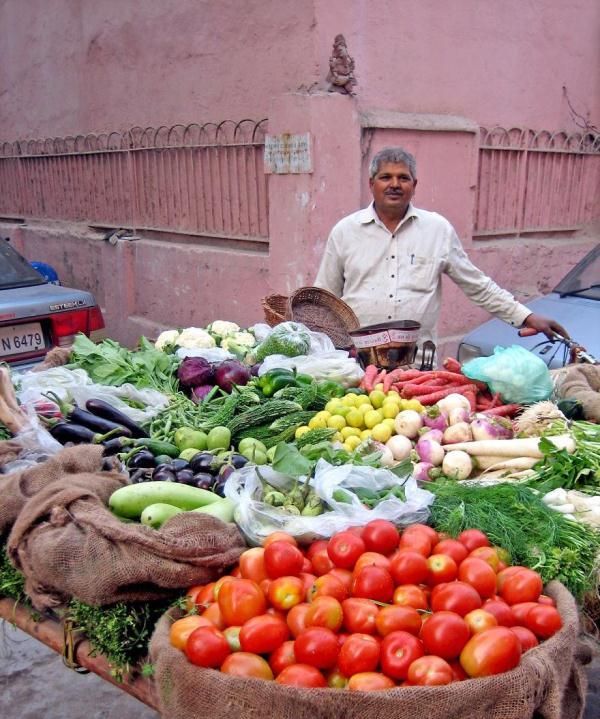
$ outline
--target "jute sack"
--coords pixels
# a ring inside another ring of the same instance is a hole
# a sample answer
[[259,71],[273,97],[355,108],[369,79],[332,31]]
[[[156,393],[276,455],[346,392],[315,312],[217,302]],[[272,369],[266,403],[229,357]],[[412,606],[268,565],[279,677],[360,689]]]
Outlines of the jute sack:
[[95,471],[57,478],[23,505],[8,538],[7,549],[14,566],[24,574],[26,581],[25,589],[35,608],[41,611],[58,605],[72,597],[97,606],[123,601],[147,601],[171,596],[177,590],[212,581],[234,564],[246,546],[235,525],[224,523],[214,517],[197,513],[183,513],[172,518],[159,531],[136,523],[122,523],[106,507],[111,493],[126,483],[126,476],[115,471]]
[[507,673],[483,679],[467,680],[440,687],[406,687],[377,692],[353,692],[330,689],[301,689],[279,685],[275,682],[229,676],[214,670],[200,668],[189,663],[184,653],[169,644],[169,629],[174,615],[166,614],[159,620],[150,645],[150,656],[155,668],[154,674],[161,716],[165,719],[263,719],[267,716],[271,719],[415,719],[420,716],[430,719],[578,719],[582,716],[587,682],[582,663],[591,661],[589,649],[578,640],[579,630],[578,617],[574,599],[562,584],[551,581],[546,591],[555,598],[565,625],[555,636],[525,654],[518,668]]
[[[0,538],[8,532],[27,501],[56,480],[68,481],[68,477],[84,472],[99,472],[103,466],[102,447],[93,445],[81,445],[60,450],[57,454],[36,465],[4,475],[0,475]],[[12,461],[17,457],[21,448],[17,442],[8,440],[0,443],[0,463]]]

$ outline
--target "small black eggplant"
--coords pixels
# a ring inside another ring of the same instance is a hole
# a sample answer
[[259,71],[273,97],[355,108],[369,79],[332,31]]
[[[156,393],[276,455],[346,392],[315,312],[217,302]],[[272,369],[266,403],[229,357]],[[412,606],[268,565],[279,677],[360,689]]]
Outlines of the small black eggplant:
[[149,450],[143,450],[131,456],[127,462],[127,466],[130,468],[151,468],[155,467],[155,460],[154,456]]

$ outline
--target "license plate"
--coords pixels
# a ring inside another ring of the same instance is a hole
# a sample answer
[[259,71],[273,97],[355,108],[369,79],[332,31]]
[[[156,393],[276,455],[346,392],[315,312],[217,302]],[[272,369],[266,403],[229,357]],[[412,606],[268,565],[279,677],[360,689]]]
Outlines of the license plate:
[[0,328],[0,357],[28,353],[43,349],[45,345],[44,337],[40,323],[28,323]]

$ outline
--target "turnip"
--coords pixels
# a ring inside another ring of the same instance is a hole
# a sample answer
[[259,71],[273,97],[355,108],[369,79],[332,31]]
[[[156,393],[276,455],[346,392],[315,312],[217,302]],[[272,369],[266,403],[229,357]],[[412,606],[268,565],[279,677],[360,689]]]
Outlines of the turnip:
[[415,449],[420,461],[430,463],[435,466],[442,464],[445,452],[441,445],[439,443],[429,439],[427,434],[419,439],[415,446]]
[[396,415],[394,422],[394,427],[397,434],[413,439],[417,436],[423,424],[422,416],[417,412],[413,410],[403,410]]
[[477,441],[482,440],[488,440],[511,439],[514,435],[512,424],[510,420],[502,417],[495,417],[477,414],[471,423],[472,438]]
[[469,422],[471,418],[470,410],[466,409],[462,407],[454,407],[448,414],[448,422],[450,426],[460,423],[465,422]]
[[443,432],[438,429],[431,429],[427,427],[423,427],[419,432],[419,436],[422,437],[426,435],[428,440],[431,440],[441,444],[443,436]]
[[394,466],[397,462],[391,450],[384,444],[376,441],[372,441],[371,444],[372,448],[377,452],[381,453],[379,460],[380,465],[386,467],[390,467]]
[[442,469],[445,475],[456,480],[464,480],[471,474],[473,467],[471,457],[465,451],[454,450],[445,454],[442,464]]
[[432,429],[438,429],[443,432],[448,425],[447,419],[447,415],[441,411],[438,405],[433,405],[425,410],[421,416],[422,420],[422,424]]
[[442,442],[444,445],[461,442],[468,442],[472,440],[473,436],[470,425],[466,422],[460,422],[449,426],[444,432]]
[[437,405],[440,411],[448,415],[454,408],[462,408],[470,412],[470,404],[468,399],[461,394],[457,393],[452,393],[437,402]]
[[386,442],[386,446],[392,453],[395,460],[399,461],[405,459],[410,456],[412,449],[412,443],[410,439],[403,435],[394,435]]
[[432,481],[429,475],[429,471],[433,468],[433,464],[426,462],[420,462],[415,464],[413,468],[413,472],[412,476],[418,481]]

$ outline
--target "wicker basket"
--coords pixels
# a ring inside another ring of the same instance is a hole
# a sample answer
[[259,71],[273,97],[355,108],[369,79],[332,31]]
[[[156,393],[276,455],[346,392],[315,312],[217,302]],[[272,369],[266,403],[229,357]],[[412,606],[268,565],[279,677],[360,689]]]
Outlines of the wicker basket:
[[359,327],[360,323],[352,309],[344,302],[329,291],[315,287],[302,287],[293,293],[289,301],[292,320],[302,323],[312,330],[327,334],[337,348],[347,349],[353,346],[353,341],[348,332]]
[[288,296],[279,294],[272,294],[265,297],[261,300],[266,323],[273,327],[280,323],[291,319],[291,315]]

